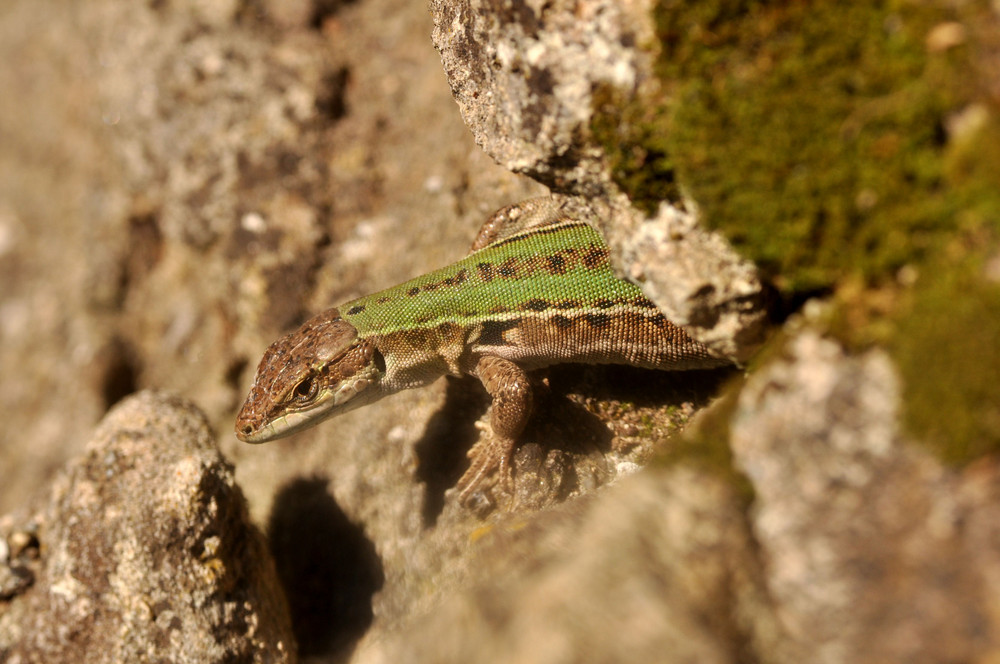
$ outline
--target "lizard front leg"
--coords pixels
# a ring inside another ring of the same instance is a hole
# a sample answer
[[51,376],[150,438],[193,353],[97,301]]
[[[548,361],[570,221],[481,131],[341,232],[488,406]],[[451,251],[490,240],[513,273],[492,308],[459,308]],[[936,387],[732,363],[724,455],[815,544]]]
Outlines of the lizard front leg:
[[519,436],[524,429],[531,412],[533,392],[528,376],[522,368],[509,360],[492,356],[485,356],[479,360],[475,372],[492,398],[492,409],[490,421],[492,432],[486,440],[470,449],[471,464],[458,483],[460,501],[464,503],[478,488],[490,472],[497,468],[502,483],[511,489],[511,457]]

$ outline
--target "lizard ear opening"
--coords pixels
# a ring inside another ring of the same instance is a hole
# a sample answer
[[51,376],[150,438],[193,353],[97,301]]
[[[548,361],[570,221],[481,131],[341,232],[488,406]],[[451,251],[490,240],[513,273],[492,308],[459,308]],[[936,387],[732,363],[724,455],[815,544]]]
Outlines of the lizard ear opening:
[[379,372],[384,374],[386,370],[386,366],[385,359],[383,355],[378,348],[373,348],[372,353],[372,362]]

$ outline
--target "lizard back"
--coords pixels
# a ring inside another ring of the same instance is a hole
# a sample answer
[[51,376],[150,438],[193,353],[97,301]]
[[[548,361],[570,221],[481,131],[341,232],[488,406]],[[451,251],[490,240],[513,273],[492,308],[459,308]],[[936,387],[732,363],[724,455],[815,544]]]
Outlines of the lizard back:
[[[562,362],[617,363],[660,369],[707,368],[726,364],[668,320],[636,285],[616,277],[609,262],[609,250],[598,231],[583,222],[567,220],[519,232],[498,240],[455,263],[380,292],[357,299],[339,307],[341,316],[356,327],[360,336],[372,338],[377,345],[404,359],[411,347],[413,354],[434,355],[446,364],[446,373],[469,373],[480,356],[493,355],[515,361],[529,369]],[[462,349],[461,356],[447,357],[448,350]],[[414,358],[413,367],[428,359]]]

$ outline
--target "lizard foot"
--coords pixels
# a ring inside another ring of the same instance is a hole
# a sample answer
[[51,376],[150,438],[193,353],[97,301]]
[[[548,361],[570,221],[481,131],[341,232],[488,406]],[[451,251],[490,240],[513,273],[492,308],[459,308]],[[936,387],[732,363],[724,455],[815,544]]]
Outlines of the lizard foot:
[[468,455],[471,460],[470,466],[459,480],[456,486],[459,492],[459,500],[461,504],[468,505],[475,494],[490,487],[490,476],[494,469],[498,471],[498,479],[503,490],[513,496],[513,482],[511,464],[511,457],[516,442],[512,439],[489,436],[475,445],[470,450]]

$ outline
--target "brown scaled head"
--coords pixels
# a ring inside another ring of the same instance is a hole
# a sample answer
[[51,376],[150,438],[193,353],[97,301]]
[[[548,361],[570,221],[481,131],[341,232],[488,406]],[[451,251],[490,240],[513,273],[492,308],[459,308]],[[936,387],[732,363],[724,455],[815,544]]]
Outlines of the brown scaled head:
[[372,358],[376,351],[370,342],[359,340],[356,328],[340,317],[337,309],[330,309],[308,320],[298,329],[271,344],[259,364],[252,388],[236,419],[236,434],[242,441],[255,443],[266,442],[296,432],[335,414],[368,402],[373,399],[354,399],[377,382],[382,372]]

